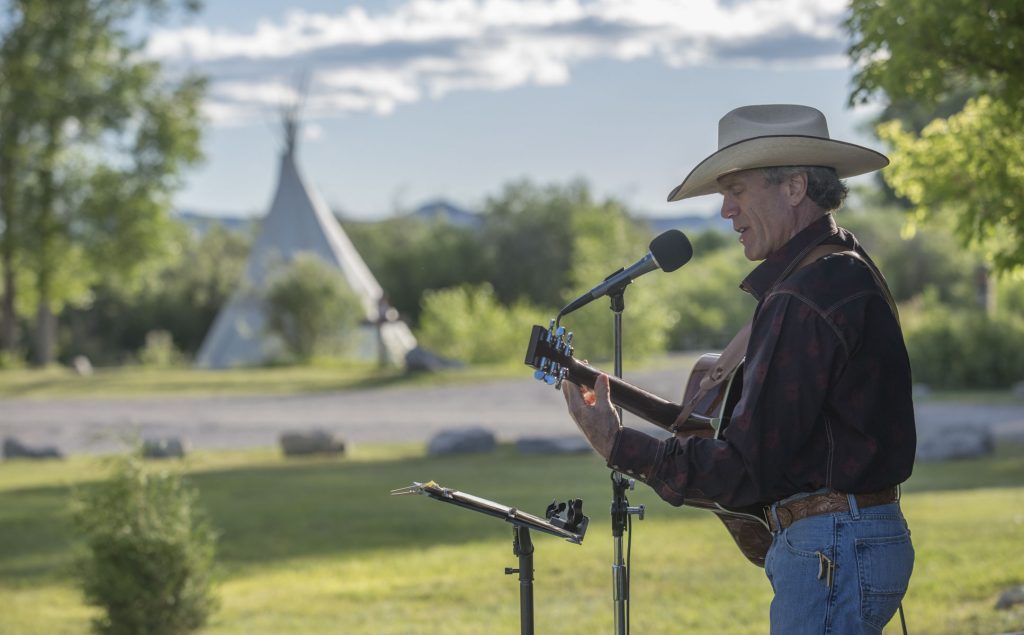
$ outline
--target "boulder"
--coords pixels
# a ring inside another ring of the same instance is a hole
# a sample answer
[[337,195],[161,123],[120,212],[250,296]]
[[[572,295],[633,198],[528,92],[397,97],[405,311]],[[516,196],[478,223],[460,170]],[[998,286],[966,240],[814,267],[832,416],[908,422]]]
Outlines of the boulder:
[[445,430],[440,432],[431,439],[428,444],[428,455],[439,455],[477,453],[492,452],[496,446],[496,441],[494,433],[479,427]]
[[591,446],[580,434],[561,437],[522,437],[517,442],[517,450],[523,454],[565,454],[586,453],[591,451]]
[[188,448],[188,443],[184,439],[171,437],[173,438],[144,439],[142,445],[142,452],[144,457],[149,458],[184,458]]
[[991,455],[994,451],[994,440],[992,432],[988,427],[980,426],[963,425],[958,427],[948,427],[932,432],[926,437],[919,440],[917,450],[917,460],[925,462],[979,457]]
[[87,377],[93,375],[93,367],[89,358],[84,355],[76,355],[72,361],[72,366],[78,376]]
[[462,362],[445,358],[433,352],[418,346],[406,354],[405,361],[407,370],[414,372],[436,372],[447,369],[461,368],[465,365]]
[[325,430],[311,430],[307,431],[295,431],[282,433],[279,438],[280,445],[285,456],[334,455],[342,455],[345,450],[345,441],[333,433]]
[[12,437],[5,437],[3,443],[3,455],[5,459],[17,459],[21,458],[32,459],[64,458],[56,447],[49,446],[37,447],[30,446]]
[[995,609],[1004,610],[1012,608],[1018,605],[1024,604],[1024,585],[1019,585],[1005,590],[1001,595],[996,604]]

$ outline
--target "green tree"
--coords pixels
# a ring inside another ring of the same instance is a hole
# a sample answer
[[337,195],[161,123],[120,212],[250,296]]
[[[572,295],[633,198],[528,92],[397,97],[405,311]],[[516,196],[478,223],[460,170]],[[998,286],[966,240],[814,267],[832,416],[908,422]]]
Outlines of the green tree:
[[1000,271],[1024,265],[1024,217],[1019,204],[1024,196],[1024,71],[1020,52],[1024,39],[1024,5],[1014,0],[998,0],[978,3],[971,0],[907,0],[903,2],[853,0],[847,26],[854,41],[848,52],[858,66],[850,103],[863,102],[879,95],[889,106],[898,105],[892,112],[938,112],[972,94],[955,113],[938,117],[919,130],[893,122],[878,127],[880,137],[892,145],[893,165],[883,173],[896,192],[914,205],[914,223],[950,216],[960,241],[980,248]]
[[170,254],[167,259],[137,275],[131,285],[100,282],[91,286],[89,304],[79,307],[69,306],[61,314],[60,345],[62,361],[83,353],[99,366],[128,362],[146,343],[147,335],[153,331],[165,331],[170,334],[175,348],[190,356],[196,353],[218,312],[235,290],[242,275],[252,240],[251,232],[229,230],[219,224],[214,224],[200,236],[184,225],[176,222],[165,236]]
[[0,72],[5,78],[0,94],[0,227],[4,233],[0,251],[4,272],[3,330],[0,345],[13,347],[18,270],[27,270],[31,275],[36,307],[36,362],[46,364],[54,355],[55,316],[66,303],[87,302],[89,284],[98,279],[129,281],[161,249],[169,221],[170,193],[179,185],[182,168],[200,159],[198,107],[203,88],[202,80],[189,76],[176,83],[166,81],[159,64],[141,57],[144,40],[131,36],[127,25],[144,12],[155,20],[177,3],[194,12],[198,6],[194,0],[15,0],[7,6],[0,60]]
[[565,186],[558,185],[538,186],[528,181],[519,181],[506,185],[499,195],[487,199],[484,209],[483,243],[488,246],[494,291],[501,302],[510,304],[521,298],[540,306],[554,306],[564,300],[564,294],[571,282],[574,249],[573,218],[578,212],[609,206],[613,203],[595,203],[585,182],[578,181]]
[[426,292],[467,284],[479,284],[491,279],[491,272],[487,249],[477,229],[458,227],[444,220],[426,222],[415,218],[399,217],[373,223],[344,222],[345,230],[386,293],[388,301],[412,327],[418,325],[422,308],[421,302]]
[[361,302],[347,285],[342,273],[314,254],[301,252],[269,278],[265,295],[269,329],[283,340],[289,351],[299,361],[309,361],[315,353],[339,353],[343,351],[347,337],[353,333],[365,315]]

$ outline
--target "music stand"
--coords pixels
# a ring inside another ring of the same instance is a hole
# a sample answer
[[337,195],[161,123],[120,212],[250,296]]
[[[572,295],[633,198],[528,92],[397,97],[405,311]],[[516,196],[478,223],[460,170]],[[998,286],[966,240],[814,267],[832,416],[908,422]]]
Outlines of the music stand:
[[411,486],[392,490],[391,495],[419,494],[506,521],[513,525],[513,552],[518,558],[519,568],[505,568],[506,576],[518,572],[520,585],[520,615],[522,635],[534,635],[533,587],[533,557],[534,549],[529,530],[534,529],[566,540],[575,544],[581,544],[590,519],[582,514],[582,501],[578,499],[560,504],[554,502],[548,506],[545,519],[502,504],[459,491],[443,487],[433,481],[425,483],[414,482]]

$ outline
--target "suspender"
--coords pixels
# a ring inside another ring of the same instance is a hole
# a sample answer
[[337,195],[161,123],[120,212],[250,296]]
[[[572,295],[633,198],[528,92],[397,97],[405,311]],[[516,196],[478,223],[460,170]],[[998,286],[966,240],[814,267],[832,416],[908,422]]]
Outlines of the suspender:
[[[717,363],[702,379],[694,396],[684,404],[677,421],[685,421],[692,413],[697,404],[709,392],[732,375],[744,358],[751,334],[752,320],[747,322],[731,340],[720,355]],[[853,257],[865,264],[871,273],[877,286],[882,292],[894,316],[899,324],[898,309],[884,278],[872,263],[853,250],[841,245],[826,244],[815,247],[794,267],[783,276],[782,280],[794,272],[828,255],[839,253]]]

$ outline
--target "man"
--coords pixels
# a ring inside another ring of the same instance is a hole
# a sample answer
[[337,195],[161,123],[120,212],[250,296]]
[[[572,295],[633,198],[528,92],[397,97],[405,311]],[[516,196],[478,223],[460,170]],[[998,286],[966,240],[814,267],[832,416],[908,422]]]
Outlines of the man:
[[773,535],[764,568],[775,592],[770,611],[772,634],[879,633],[898,608],[909,581],[915,555],[898,501],[898,487],[911,473],[916,443],[909,362],[895,309],[883,280],[852,234],[836,226],[831,212],[841,207],[847,187],[838,179],[877,170],[888,164],[886,157],[866,148],[830,139],[824,115],[812,108],[787,104],[736,108],[719,121],[719,150],[700,163],[669,196],[670,201],[719,192],[723,197],[721,216],[730,220],[748,259],[761,262],[740,285],[757,300],[744,362],[742,395],[721,438],[675,437],[663,441],[622,426],[608,396],[608,376],[599,377],[593,391],[565,384],[564,390],[571,415],[596,451],[606,458],[610,467],[642,479],[670,504],[682,505],[689,496],[709,499],[727,506],[763,505]]

